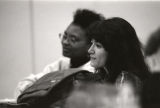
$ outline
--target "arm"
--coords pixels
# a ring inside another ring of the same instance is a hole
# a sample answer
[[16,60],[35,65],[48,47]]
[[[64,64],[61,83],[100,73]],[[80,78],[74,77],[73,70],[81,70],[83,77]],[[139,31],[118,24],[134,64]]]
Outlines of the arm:
[[64,60],[60,58],[60,59],[48,65],[44,68],[43,72],[41,72],[35,75],[36,74],[31,74],[31,75],[25,78],[19,82],[17,87],[15,91],[15,98],[17,98],[24,90],[32,85],[40,78],[46,74],[52,72],[58,71],[63,64],[64,66],[65,62]]

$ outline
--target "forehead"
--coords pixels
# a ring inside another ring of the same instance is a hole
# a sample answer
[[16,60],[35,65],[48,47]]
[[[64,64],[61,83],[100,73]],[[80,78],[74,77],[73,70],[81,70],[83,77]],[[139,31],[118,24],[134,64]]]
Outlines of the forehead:
[[74,24],[70,24],[66,30],[65,32],[66,34],[75,36],[81,38],[86,37],[85,34],[86,34],[84,29],[79,26]]

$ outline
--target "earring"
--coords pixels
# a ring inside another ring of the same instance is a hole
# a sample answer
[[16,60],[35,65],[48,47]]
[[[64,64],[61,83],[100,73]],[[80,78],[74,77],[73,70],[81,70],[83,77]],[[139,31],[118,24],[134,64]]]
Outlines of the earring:
[[105,67],[102,68],[105,70],[105,71],[108,76],[109,74],[109,72],[107,68]]

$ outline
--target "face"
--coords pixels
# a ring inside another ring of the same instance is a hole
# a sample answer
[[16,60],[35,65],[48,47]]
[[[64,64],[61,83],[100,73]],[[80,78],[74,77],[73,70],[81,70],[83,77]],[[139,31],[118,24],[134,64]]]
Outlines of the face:
[[80,26],[73,24],[71,24],[71,26],[70,24],[64,33],[62,37],[61,44],[62,42],[63,55],[70,58],[78,58],[82,57],[87,56],[89,47],[90,45],[90,43],[89,43],[85,34],[85,32]]
[[107,59],[108,55],[108,53],[104,48],[101,43],[97,42],[94,40],[92,40],[92,44],[88,51],[88,52],[90,55],[91,66],[95,67],[96,69],[99,68],[104,67],[106,64]]

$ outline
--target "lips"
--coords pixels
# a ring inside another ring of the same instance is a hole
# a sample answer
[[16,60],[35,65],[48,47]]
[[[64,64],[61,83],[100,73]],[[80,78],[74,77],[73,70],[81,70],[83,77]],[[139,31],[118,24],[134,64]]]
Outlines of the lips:
[[91,61],[92,60],[95,60],[96,58],[92,56],[90,56]]
[[63,51],[67,52],[66,51],[68,52],[69,51],[71,50],[68,48],[63,47]]
[[63,55],[69,57],[71,53],[70,49],[66,48],[63,47]]

